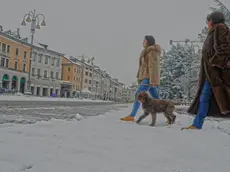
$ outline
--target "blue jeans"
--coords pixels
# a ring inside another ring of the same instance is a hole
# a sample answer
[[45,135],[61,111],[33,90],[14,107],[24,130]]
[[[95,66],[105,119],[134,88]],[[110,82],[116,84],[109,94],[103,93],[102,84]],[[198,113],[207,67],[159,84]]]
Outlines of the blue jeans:
[[204,120],[207,115],[209,110],[210,100],[213,93],[212,90],[212,88],[208,81],[206,80],[203,86],[202,91],[200,97],[198,111],[196,116],[194,120],[192,125],[197,128],[200,129],[202,128],[204,121]]
[[158,91],[157,87],[155,87],[149,86],[150,82],[149,83],[149,79],[143,79],[141,83],[136,92],[132,111],[130,115],[130,116],[135,117],[138,110],[140,106],[140,102],[136,100],[136,97],[139,92],[144,91],[149,91],[150,95],[154,98],[159,99],[158,92]]

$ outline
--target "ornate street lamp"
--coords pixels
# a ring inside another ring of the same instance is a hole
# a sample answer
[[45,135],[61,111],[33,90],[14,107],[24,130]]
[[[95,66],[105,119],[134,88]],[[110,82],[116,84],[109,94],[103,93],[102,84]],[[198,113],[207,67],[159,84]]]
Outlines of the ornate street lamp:
[[[22,26],[26,26],[26,23],[31,23],[31,29],[30,27],[31,35],[31,50],[29,66],[28,80],[27,89],[28,92],[31,92],[31,67],[32,51],[34,39],[35,30],[42,28],[39,26],[46,26],[45,17],[43,14],[36,14],[35,8],[34,11],[30,11],[26,14],[25,14],[21,23]],[[40,17],[42,18],[42,22],[40,24],[40,20],[39,16]]]

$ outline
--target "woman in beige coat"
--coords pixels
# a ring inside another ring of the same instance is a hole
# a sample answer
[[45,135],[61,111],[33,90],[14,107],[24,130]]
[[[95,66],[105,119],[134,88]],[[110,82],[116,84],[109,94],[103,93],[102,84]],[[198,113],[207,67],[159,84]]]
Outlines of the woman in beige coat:
[[121,120],[126,121],[130,121],[134,122],[134,119],[138,110],[140,106],[140,104],[136,99],[136,95],[140,92],[146,90],[144,91],[149,91],[150,95],[154,98],[159,98],[158,95],[158,91],[157,87],[160,83],[160,62],[161,48],[159,45],[155,44],[155,40],[153,36],[149,35],[146,35],[143,44],[144,49],[142,51],[140,55],[139,62],[139,68],[137,74],[137,78],[139,86],[137,90],[135,95],[135,99],[132,111],[129,115],[123,118],[121,118]]

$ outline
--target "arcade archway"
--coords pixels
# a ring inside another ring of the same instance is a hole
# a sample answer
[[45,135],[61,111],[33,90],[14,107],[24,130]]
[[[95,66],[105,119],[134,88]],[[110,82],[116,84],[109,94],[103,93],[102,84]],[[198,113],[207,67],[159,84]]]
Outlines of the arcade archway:
[[17,86],[18,80],[17,76],[13,76],[12,79],[12,85],[11,89],[13,90],[17,90]]
[[4,74],[2,78],[2,87],[5,88],[9,88],[9,76],[6,74]]
[[23,93],[25,92],[25,86],[26,80],[23,76],[20,80],[20,92]]

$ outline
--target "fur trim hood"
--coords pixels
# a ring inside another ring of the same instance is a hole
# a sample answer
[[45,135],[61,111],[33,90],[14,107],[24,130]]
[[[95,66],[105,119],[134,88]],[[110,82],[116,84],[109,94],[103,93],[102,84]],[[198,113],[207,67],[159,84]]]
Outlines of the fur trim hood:
[[161,55],[162,51],[160,45],[156,44],[155,45],[147,47],[146,49],[142,50],[141,55],[142,56],[144,56],[147,52],[147,54],[152,51],[154,51],[160,54],[158,55]]

